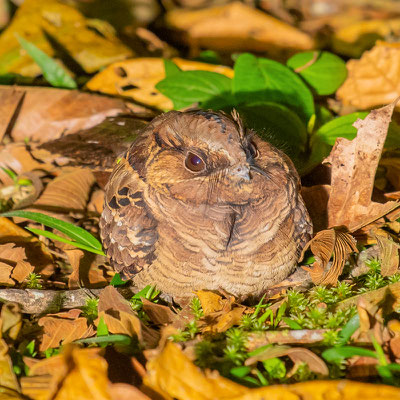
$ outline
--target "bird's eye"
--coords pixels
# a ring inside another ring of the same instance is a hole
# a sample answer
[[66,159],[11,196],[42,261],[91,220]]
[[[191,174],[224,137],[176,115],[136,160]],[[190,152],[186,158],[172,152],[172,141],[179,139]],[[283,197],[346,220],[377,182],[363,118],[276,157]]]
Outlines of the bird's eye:
[[189,152],[186,157],[185,164],[186,168],[193,172],[199,172],[205,169],[205,162],[197,155],[193,153]]
[[259,154],[259,153],[255,145],[251,142],[249,144],[249,151],[252,158],[257,158]]

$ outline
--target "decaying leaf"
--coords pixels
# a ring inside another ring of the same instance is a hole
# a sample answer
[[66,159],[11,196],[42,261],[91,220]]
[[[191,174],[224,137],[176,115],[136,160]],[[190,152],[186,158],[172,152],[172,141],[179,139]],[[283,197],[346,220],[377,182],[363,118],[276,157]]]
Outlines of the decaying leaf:
[[21,329],[22,325],[22,317],[21,310],[18,304],[14,303],[7,303],[2,306],[0,318],[1,318],[1,330],[0,337],[6,336],[12,340],[16,340]]
[[13,243],[8,243],[0,245],[0,283],[4,285],[11,286],[15,285],[16,281],[21,282],[31,273],[34,269],[33,265],[28,262],[26,254],[24,247],[19,247]]
[[360,59],[354,59],[347,62],[348,76],[346,80],[336,94],[338,99],[342,101],[344,105],[351,105],[358,109],[367,109],[391,102],[400,95],[400,43],[387,43],[379,41],[370,51],[365,51]]
[[[99,92],[114,95],[120,95],[131,98],[140,103],[155,107],[162,110],[169,110],[173,108],[172,101],[160,93],[154,86],[165,77],[164,59],[160,58],[136,58],[112,64],[92,78],[86,85],[88,89]],[[193,70],[201,70],[210,71],[222,74],[231,78],[233,77],[233,70],[227,66],[209,64],[177,58],[171,59],[178,67],[184,71]]]
[[[350,254],[353,252],[358,252],[355,239],[347,232],[332,228],[318,232],[312,240],[308,242],[303,250],[301,259],[309,247],[317,260],[312,265],[312,267],[303,267],[311,276],[313,283],[318,284],[326,284],[336,285],[338,278],[342,272],[345,262]],[[328,267],[329,261],[333,254],[333,259],[332,264]]]
[[10,90],[8,91],[0,91],[0,103],[2,108],[2,112],[0,116],[0,143],[1,143],[9,125],[12,118],[19,104],[23,97],[23,92]]
[[376,203],[371,200],[376,170],[380,159],[392,114],[397,100],[389,105],[372,111],[364,120],[359,119],[352,125],[358,129],[357,137],[351,141],[344,138],[338,138],[329,156],[324,162],[331,164],[331,189],[328,204],[328,223],[330,227],[344,225],[352,232],[374,221],[400,205],[395,202],[388,202],[384,204]]
[[389,238],[376,234],[375,237],[376,238],[379,250],[379,258],[381,262],[381,272],[382,276],[390,276],[396,273],[399,267],[399,253],[400,245]]
[[[132,56],[132,52],[115,37],[110,34],[105,37],[94,32],[84,17],[77,9],[57,0],[25,0],[19,8],[10,24],[0,37],[0,74],[13,72],[26,76],[35,76],[40,74],[40,69],[33,59],[22,50],[16,37],[16,33],[34,44],[50,56],[56,53],[47,37],[50,36],[65,48],[69,54],[87,73],[91,73],[112,62]],[[105,20],[102,25],[106,25]]]
[[65,210],[81,211],[85,210],[91,188],[95,181],[94,175],[90,170],[81,168],[73,168],[61,172],[59,176],[52,180],[46,187],[44,191],[37,201],[36,201],[32,207],[42,209],[67,211]]
[[196,294],[197,295],[199,299],[205,316],[209,315],[211,314],[222,310],[224,306],[224,303],[222,297],[217,294],[214,293],[209,291],[204,291],[200,290],[202,291],[197,291]]
[[311,351],[305,348],[300,347],[278,346],[274,346],[266,349],[257,355],[249,358],[245,361],[245,365],[249,366],[261,361],[276,357],[280,357],[287,356],[292,360],[294,364],[305,363],[309,366],[310,370],[322,376],[328,376],[329,372],[328,368],[323,360]]
[[55,398],[59,400],[82,399],[88,399],[109,400],[111,399],[108,389],[107,364],[106,360],[102,357],[103,350],[98,348],[82,349],[75,347],[67,347],[62,354],[58,355],[42,360],[31,367],[28,377],[22,378],[21,383],[23,394],[34,399],[44,399]]
[[93,327],[87,325],[87,319],[83,317],[79,317],[82,311],[78,309],[73,309],[66,312],[55,314],[49,314],[39,319],[38,324],[43,327],[43,338],[39,349],[42,351],[52,348],[58,347],[62,344],[70,343],[75,340],[92,336],[94,333]]
[[128,301],[121,296],[113,286],[108,286],[102,290],[99,297],[98,312],[99,319],[102,317],[110,333],[123,334],[130,336],[137,336],[140,343],[144,345],[148,348],[155,347],[158,343],[159,337],[159,333],[154,330],[149,328],[143,324],[132,309]]
[[[8,353],[9,349],[5,341],[0,338],[0,381],[1,393],[5,393],[8,388],[12,394],[12,391],[20,392],[18,381],[15,374],[13,370],[13,365],[9,354]],[[13,398],[10,396],[11,400]],[[7,397],[4,398],[7,399]]]
[[220,376],[216,371],[202,371],[191,362],[177,345],[169,342],[159,354],[155,354],[147,363],[147,374],[144,378],[144,384],[168,399],[174,398],[178,400],[221,400],[225,399],[238,400],[260,400],[264,399],[277,400],[298,400],[302,399],[315,400],[326,398],[334,398],[338,400],[346,400],[360,398],[367,400],[374,400],[378,398],[382,400],[391,400],[400,399],[400,389],[390,386],[347,381],[324,380],[307,382],[290,385],[276,385],[253,389],[245,387]]
[[100,269],[96,267],[96,262],[97,256],[92,253],[84,252],[82,250],[74,248],[70,249],[62,249],[66,254],[71,265],[72,271],[68,278],[68,289],[75,289],[82,287],[89,289],[96,288],[100,288],[106,286],[108,283]]
[[225,5],[199,10],[174,9],[166,14],[166,23],[180,32],[179,39],[187,42],[191,47],[196,49],[200,47],[224,51],[250,51],[275,53],[287,50],[310,50],[314,45],[313,39],[307,34],[252,7],[243,3],[236,1]]
[[387,325],[388,328],[390,332],[393,336],[390,340],[390,348],[392,352],[397,359],[400,359],[400,321],[393,319],[395,320],[390,320]]
[[[10,136],[16,141],[23,141],[27,139],[42,143],[49,140],[58,138],[63,135],[73,133],[83,129],[88,129],[102,122],[105,118],[117,115],[121,113],[130,113],[122,100],[83,92],[61,89],[17,86],[17,87],[1,86],[0,95],[18,98],[23,94],[23,99],[17,114],[18,116],[9,129]],[[10,107],[7,111],[12,116],[16,111]],[[7,124],[9,119],[4,118],[4,123]],[[7,128],[0,126],[0,131]],[[12,104],[17,105],[16,100]],[[25,170],[15,172],[25,172]]]

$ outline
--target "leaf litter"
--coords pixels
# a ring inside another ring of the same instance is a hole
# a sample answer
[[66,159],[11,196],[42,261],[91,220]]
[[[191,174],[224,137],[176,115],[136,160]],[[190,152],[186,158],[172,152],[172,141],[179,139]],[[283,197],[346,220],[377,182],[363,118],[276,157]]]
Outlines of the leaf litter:
[[[206,71],[224,75],[224,83],[234,80],[234,88],[241,85],[236,72],[216,57],[213,64],[176,58],[169,64],[158,58],[129,58],[133,55],[112,36],[105,36],[114,58],[97,59],[94,66],[75,52],[82,43],[65,42],[67,49],[86,71],[96,71],[103,62],[106,67],[87,82],[86,89],[124,98],[110,97],[84,92],[34,87],[1,87],[0,98],[3,112],[0,118],[1,210],[37,210],[72,224],[63,234],[44,220],[34,222],[22,217],[0,218],[0,299],[4,303],[0,317],[0,381],[10,398],[133,398],[198,399],[317,398],[331,396],[343,399],[357,397],[399,399],[397,364],[400,359],[400,330],[397,317],[400,309],[398,222],[399,214],[395,193],[399,190],[396,152],[389,153],[384,145],[395,102],[355,121],[354,139],[338,138],[317,153],[320,161],[330,152],[324,163],[331,179],[303,187],[317,233],[303,252],[303,280],[269,291],[258,304],[240,304],[228,293],[197,292],[191,303],[181,308],[166,304],[155,287],[139,291],[121,281],[101,254],[89,253],[97,247],[89,241],[83,251],[73,226],[80,226],[96,237],[104,185],[113,162],[135,136],[136,131],[161,110],[177,108],[177,103],[155,87],[168,74]],[[282,54],[291,49],[311,49],[314,43],[312,28],[307,35],[247,5],[233,3],[204,10],[169,10],[166,20],[181,40],[199,55],[202,47],[237,51],[239,47],[228,48],[239,27],[252,27],[239,33],[243,50],[262,49],[271,54]],[[336,94],[340,106],[366,109],[391,102],[399,95],[395,82],[381,86],[382,73],[370,67],[396,61],[396,45],[380,42],[359,60],[348,61],[348,78]],[[333,94],[344,78],[344,68],[328,89],[311,77],[316,68],[326,72],[325,58],[343,65],[340,59],[314,57],[298,70],[295,58],[285,65],[304,77],[318,94]],[[344,17],[336,16],[333,44],[346,52],[346,39],[354,46],[363,31],[381,32],[382,25],[361,25],[355,31],[354,42],[349,31],[342,30]],[[58,18],[63,3],[47,0],[54,14],[41,10],[31,26],[53,26],[62,23]],[[19,60],[25,64],[3,66],[7,69],[37,76],[39,69],[25,53]],[[36,8],[26,0],[15,19],[12,31]],[[310,118],[302,131],[322,136],[326,131],[313,126],[313,106],[304,115]],[[40,42],[43,33],[37,33],[27,39],[54,57],[50,41]],[[82,15],[66,9],[83,30],[80,38],[91,37]],[[124,130],[121,138],[105,145],[111,134]],[[292,17],[278,8],[274,10],[290,24]],[[362,274],[351,274],[363,256]],[[294,118],[286,103],[280,114]],[[263,66],[275,64],[263,58],[258,68],[264,73]],[[300,290],[311,281],[315,284],[304,293]],[[368,14],[364,11],[355,18],[361,21]],[[304,98],[313,98],[304,85]],[[112,351],[117,355],[118,364],[112,362]],[[341,135],[334,130],[329,140]],[[221,30],[208,34],[218,24]],[[297,283],[299,289],[287,289]],[[5,30],[0,41],[10,33]],[[309,20],[317,26],[323,22]],[[120,377],[130,374],[126,381]]]

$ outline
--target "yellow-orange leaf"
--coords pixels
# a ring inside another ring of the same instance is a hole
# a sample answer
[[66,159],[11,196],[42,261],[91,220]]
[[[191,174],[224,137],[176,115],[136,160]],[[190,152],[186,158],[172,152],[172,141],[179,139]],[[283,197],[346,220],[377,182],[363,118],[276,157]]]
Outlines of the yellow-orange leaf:
[[[141,103],[164,110],[168,110],[173,108],[172,101],[160,93],[155,87],[158,82],[165,78],[165,73],[164,62],[162,58],[137,58],[114,63],[100,72],[87,83],[87,88],[93,91],[109,94],[129,97]],[[233,70],[228,67],[181,59],[175,57],[172,61],[181,69],[185,71],[190,70],[201,70],[210,71],[222,74],[231,78],[233,77]]]

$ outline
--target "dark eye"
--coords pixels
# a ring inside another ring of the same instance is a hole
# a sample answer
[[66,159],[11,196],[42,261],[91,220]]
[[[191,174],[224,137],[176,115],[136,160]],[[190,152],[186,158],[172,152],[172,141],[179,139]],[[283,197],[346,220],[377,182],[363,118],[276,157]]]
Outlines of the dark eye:
[[251,142],[249,144],[249,151],[252,158],[257,158],[259,154],[259,153],[255,145]]
[[197,155],[193,153],[189,152],[186,157],[185,164],[186,168],[193,172],[199,172],[205,169],[205,164],[203,160]]

